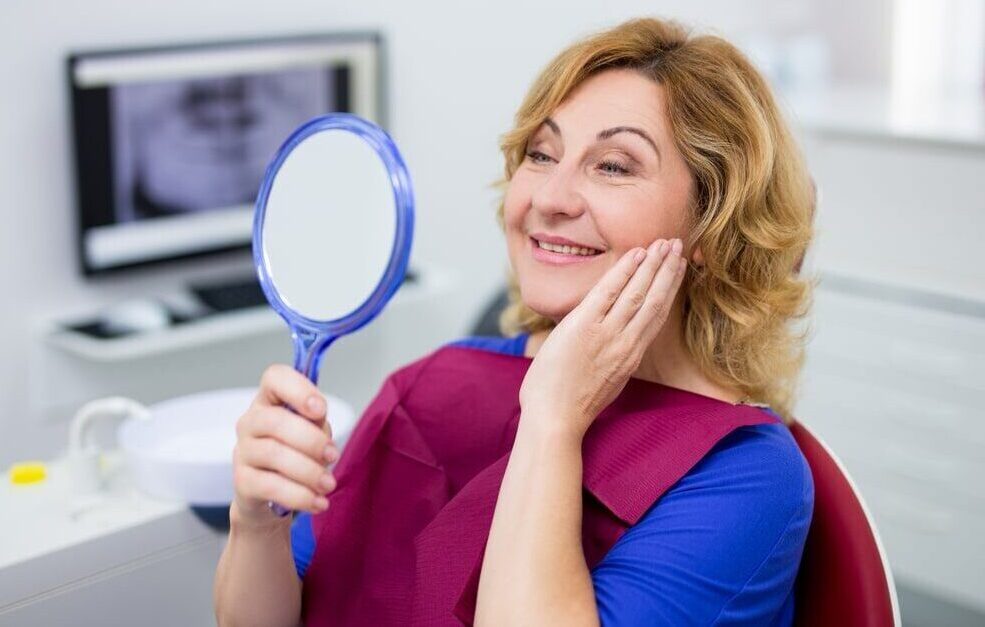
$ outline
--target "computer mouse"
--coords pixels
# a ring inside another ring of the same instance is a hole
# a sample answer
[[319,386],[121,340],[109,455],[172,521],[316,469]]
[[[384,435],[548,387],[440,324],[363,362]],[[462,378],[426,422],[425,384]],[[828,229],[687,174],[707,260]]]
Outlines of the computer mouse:
[[128,334],[158,330],[168,327],[171,322],[171,318],[165,306],[158,302],[150,299],[134,299],[117,304],[105,310],[101,315],[101,325],[104,331],[114,334]]

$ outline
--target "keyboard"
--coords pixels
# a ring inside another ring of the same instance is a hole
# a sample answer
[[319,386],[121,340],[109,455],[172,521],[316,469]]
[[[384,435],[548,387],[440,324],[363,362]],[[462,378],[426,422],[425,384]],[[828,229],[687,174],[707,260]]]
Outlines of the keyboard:
[[205,306],[216,312],[228,311],[266,305],[267,301],[263,293],[256,275],[218,283],[193,285],[189,288]]

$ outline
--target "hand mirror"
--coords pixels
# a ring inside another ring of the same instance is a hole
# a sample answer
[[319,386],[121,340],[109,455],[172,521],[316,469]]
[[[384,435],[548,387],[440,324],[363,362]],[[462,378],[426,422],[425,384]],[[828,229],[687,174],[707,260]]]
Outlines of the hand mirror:
[[[280,148],[267,169],[257,199],[253,228],[253,256],[261,287],[271,305],[290,327],[294,348],[294,367],[317,384],[320,361],[325,350],[339,336],[355,331],[376,317],[403,281],[413,236],[413,196],[409,174],[395,143],[379,126],[351,114],[334,113],[315,118],[298,128]],[[289,510],[271,501],[270,506],[280,517],[289,514]]]

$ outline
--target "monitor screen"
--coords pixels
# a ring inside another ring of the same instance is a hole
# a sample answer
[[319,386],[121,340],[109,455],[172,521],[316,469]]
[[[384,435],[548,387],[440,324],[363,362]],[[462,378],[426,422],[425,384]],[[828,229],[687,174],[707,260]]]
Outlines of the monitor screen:
[[380,64],[380,36],[371,34],[331,34],[271,40],[199,44],[176,47],[75,53],[68,60],[75,142],[81,270],[88,275],[174,259],[246,248],[250,245],[254,204],[265,169],[280,146],[295,128],[314,117],[332,111],[352,112],[384,126]]

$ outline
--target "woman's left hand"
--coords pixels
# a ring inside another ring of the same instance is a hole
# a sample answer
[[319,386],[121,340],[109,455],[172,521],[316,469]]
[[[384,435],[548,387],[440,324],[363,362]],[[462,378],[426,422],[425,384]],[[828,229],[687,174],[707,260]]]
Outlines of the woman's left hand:
[[607,272],[582,300],[550,333],[536,354],[526,374],[520,389],[520,403],[524,416],[536,415],[535,420],[550,423],[540,425],[552,432],[560,431],[582,437],[599,413],[617,397],[640,364],[643,356],[668,318],[687,265],[681,255],[681,240],[656,240],[646,251],[646,257],[640,262],[641,247],[629,251]]

